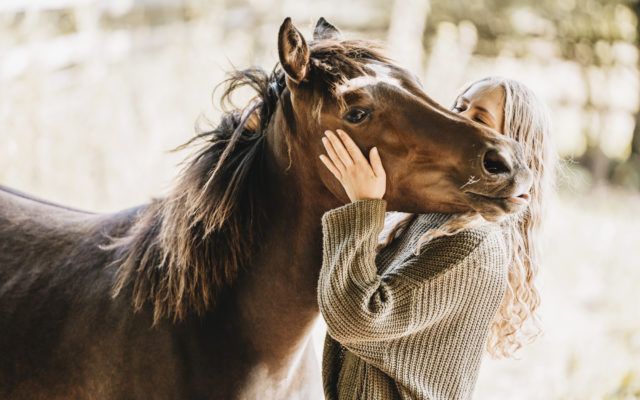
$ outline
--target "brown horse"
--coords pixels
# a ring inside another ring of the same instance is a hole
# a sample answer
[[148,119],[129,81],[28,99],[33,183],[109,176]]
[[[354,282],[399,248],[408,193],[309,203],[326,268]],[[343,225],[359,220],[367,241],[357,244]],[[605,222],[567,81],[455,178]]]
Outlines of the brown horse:
[[278,45],[281,68],[268,75],[255,68],[235,73],[229,80],[227,95],[242,84],[253,87],[258,95],[245,109],[228,112],[215,130],[198,136],[195,141],[200,144],[175,187],[166,198],[112,215],[91,214],[63,207],[0,187],[0,399],[97,399],[303,399],[322,398],[320,375],[308,335],[317,315],[316,284],[321,263],[321,214],[348,201],[345,194],[319,161],[323,130],[340,128],[348,131],[363,150],[378,146],[390,181],[386,196],[390,209],[414,212],[476,210],[492,220],[519,207],[505,199],[528,191],[531,179],[517,144],[432,102],[413,75],[389,61],[368,41],[343,40],[338,30],[321,18],[309,45],[287,18],[279,30]]

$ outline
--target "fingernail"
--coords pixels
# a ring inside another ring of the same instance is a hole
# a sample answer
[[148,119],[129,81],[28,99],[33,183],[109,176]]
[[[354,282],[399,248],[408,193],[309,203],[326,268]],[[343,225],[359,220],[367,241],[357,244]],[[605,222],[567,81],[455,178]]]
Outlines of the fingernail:
[[373,151],[376,153],[378,153],[378,151],[377,147],[373,147]]

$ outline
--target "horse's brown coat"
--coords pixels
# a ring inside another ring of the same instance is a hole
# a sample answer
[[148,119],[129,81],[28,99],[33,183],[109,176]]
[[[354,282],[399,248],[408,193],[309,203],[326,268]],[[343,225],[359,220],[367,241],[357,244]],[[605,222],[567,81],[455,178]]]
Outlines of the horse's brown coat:
[[[346,202],[346,195],[316,157],[322,152],[321,136],[324,129],[344,128],[363,149],[378,146],[389,178],[387,197],[390,209],[415,212],[475,210],[491,218],[512,210],[501,199],[527,190],[530,180],[516,143],[450,112],[431,101],[411,74],[389,62],[366,42],[342,40],[340,32],[321,18],[316,29],[315,40],[308,44],[287,18],[279,31],[279,52],[283,69],[270,76],[247,70],[230,81],[231,88],[250,81],[260,94],[252,106],[226,115],[217,129],[200,137],[207,142],[191,161],[169,197],[112,215],[91,214],[58,206],[0,187],[0,398],[20,399],[55,398],[153,399],[321,398],[320,374],[309,344],[309,332],[317,316],[316,285],[321,259],[320,215]],[[367,64],[385,64],[401,88],[380,82],[340,96],[334,89],[347,79],[375,73]],[[483,157],[488,149],[499,149],[510,169],[498,176],[483,169]],[[342,117],[354,105],[373,110],[370,118],[361,124],[349,124]]]

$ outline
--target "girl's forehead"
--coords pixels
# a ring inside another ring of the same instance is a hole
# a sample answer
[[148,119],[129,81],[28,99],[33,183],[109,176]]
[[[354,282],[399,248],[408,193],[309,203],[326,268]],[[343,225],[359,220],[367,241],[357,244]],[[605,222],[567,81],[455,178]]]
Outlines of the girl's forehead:
[[504,103],[504,89],[500,85],[487,81],[473,83],[460,97],[461,100],[468,102],[488,101],[493,103],[500,104]]

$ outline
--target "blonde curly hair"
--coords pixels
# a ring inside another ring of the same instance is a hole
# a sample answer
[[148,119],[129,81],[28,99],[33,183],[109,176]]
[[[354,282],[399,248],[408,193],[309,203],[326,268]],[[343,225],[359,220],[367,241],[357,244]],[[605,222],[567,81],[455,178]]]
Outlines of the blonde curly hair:
[[[475,84],[483,83],[487,85],[487,89],[502,88],[504,92],[504,119],[503,134],[517,141],[522,145],[527,163],[534,176],[530,203],[525,210],[517,214],[507,216],[500,223],[507,240],[510,259],[506,294],[492,323],[486,347],[488,352],[494,357],[511,357],[525,344],[533,341],[541,332],[539,319],[536,312],[540,303],[540,296],[535,284],[540,262],[540,247],[539,238],[549,196],[553,191],[553,186],[556,155],[552,145],[549,113],[544,105],[528,87],[516,81],[499,77],[487,77],[464,86],[454,103]],[[419,238],[416,251],[418,254],[422,245],[435,237],[454,234],[462,230],[488,223],[478,213],[470,212],[455,215],[441,227]],[[393,213],[387,217],[386,228],[382,234],[381,248],[388,245],[406,225],[414,219],[415,214]]]

